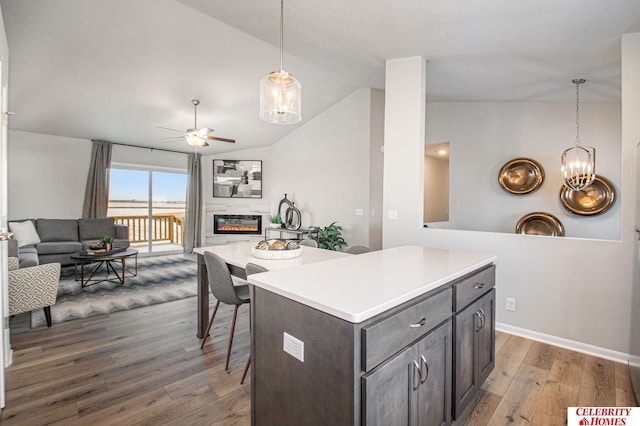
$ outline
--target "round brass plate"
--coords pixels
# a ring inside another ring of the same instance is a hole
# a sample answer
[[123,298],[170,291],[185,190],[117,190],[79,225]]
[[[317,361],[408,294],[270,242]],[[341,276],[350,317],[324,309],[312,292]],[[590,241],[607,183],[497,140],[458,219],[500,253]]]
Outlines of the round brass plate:
[[501,187],[506,191],[512,194],[519,195],[527,194],[533,192],[541,186],[544,180],[544,170],[540,164],[532,159],[524,158],[518,158],[510,161],[503,165],[498,176],[498,181]]
[[560,191],[560,200],[564,208],[570,212],[578,215],[589,216],[597,215],[605,212],[614,204],[616,197],[616,192],[614,186],[605,178],[601,176],[596,176],[594,182],[587,188],[580,190],[573,190],[563,186]]
[[544,212],[534,212],[525,215],[520,218],[516,226],[516,233],[532,235],[557,236],[564,237],[564,228],[561,222],[554,215]]

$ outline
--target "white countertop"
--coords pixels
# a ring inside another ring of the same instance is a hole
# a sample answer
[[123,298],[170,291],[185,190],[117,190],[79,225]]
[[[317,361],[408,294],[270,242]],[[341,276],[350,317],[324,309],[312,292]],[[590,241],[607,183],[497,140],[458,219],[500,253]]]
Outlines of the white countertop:
[[362,254],[346,256],[322,262],[305,264],[299,266],[252,275],[247,280],[254,285],[350,322],[359,323],[411,299],[421,295],[483,266],[493,263],[497,259],[494,255],[430,248],[418,246],[405,246]]

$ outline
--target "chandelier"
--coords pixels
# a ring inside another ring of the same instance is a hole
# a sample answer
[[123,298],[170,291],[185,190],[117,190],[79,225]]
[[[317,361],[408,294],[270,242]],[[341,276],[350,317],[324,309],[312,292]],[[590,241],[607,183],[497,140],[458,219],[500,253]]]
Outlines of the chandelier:
[[596,177],[595,170],[595,148],[587,146],[581,146],[579,138],[579,86],[587,81],[583,79],[575,79],[571,81],[576,85],[576,138],[574,146],[564,151],[561,157],[561,170],[564,185],[573,190],[581,190],[587,187],[593,183]]
[[301,121],[301,84],[295,77],[283,69],[283,0],[281,0],[280,29],[280,69],[272,72],[261,80],[260,87],[260,118],[265,121],[277,124],[291,124]]

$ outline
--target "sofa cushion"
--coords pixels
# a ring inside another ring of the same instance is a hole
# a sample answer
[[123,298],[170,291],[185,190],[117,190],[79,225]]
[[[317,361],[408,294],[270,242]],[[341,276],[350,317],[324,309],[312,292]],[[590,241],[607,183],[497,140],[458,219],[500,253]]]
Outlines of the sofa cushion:
[[78,241],[78,222],[74,219],[45,219],[39,218],[37,221],[37,227],[38,233],[42,242],[73,241]]
[[21,268],[29,267],[39,265],[38,253],[35,246],[26,246],[18,249],[19,264]]
[[12,233],[14,238],[18,241],[18,247],[23,247],[33,245],[41,242],[40,238],[32,221],[31,220],[27,220],[23,222],[9,222],[9,228]]
[[111,218],[87,219],[78,219],[79,233],[79,240],[83,241],[100,239],[106,235],[115,237],[115,225],[114,218],[110,217]]
[[54,254],[67,254],[81,251],[83,248],[82,243],[75,241],[65,241],[63,242],[42,242],[36,245],[36,248],[39,255]]

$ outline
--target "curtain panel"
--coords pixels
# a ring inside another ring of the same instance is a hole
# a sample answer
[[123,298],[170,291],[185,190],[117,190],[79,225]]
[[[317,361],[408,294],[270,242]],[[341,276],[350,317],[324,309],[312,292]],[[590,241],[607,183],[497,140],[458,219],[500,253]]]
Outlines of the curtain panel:
[[103,218],[107,215],[109,192],[109,171],[111,163],[112,147],[112,143],[107,141],[93,140],[93,144],[89,171],[88,175],[84,201],[82,218]]
[[194,248],[201,245],[202,200],[202,194],[201,187],[202,183],[201,174],[201,154],[190,153],[188,156],[188,178],[186,200],[186,208],[184,238],[184,253],[192,253]]

